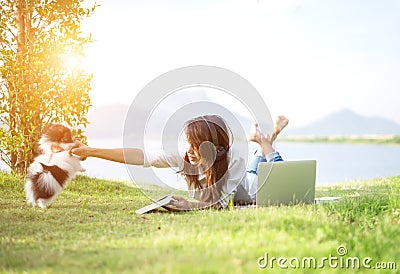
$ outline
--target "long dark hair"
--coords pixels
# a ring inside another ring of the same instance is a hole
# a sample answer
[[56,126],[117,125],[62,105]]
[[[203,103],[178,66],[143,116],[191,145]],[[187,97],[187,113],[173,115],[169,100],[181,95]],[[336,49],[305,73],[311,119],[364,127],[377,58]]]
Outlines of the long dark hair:
[[206,185],[205,187],[199,180],[199,173],[198,168],[190,164],[187,151],[184,156],[185,164],[181,172],[185,176],[189,190],[201,191],[201,201],[206,202],[218,207],[219,203],[217,203],[222,197],[222,188],[226,183],[227,179],[228,161],[228,154],[231,145],[230,130],[223,119],[217,115],[205,115],[187,121],[185,125],[185,132],[188,143],[201,155],[201,165],[204,170]]

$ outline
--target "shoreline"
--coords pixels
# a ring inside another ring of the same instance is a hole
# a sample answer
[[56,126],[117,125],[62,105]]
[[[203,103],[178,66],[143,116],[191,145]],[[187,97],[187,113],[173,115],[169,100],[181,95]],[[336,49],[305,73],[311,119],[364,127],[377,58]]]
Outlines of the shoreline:
[[400,146],[400,135],[348,135],[319,136],[311,136],[313,135],[307,136],[283,136],[277,141],[282,142],[297,142],[316,143],[320,143],[355,144],[386,145],[393,145]]

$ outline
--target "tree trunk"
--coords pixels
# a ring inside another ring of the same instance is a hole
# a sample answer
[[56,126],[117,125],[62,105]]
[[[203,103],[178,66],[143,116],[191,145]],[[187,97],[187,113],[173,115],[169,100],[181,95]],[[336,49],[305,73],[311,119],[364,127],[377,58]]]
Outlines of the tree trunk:
[[[23,116],[21,112],[24,108],[23,101],[23,96],[17,96],[22,93],[21,90],[27,88],[26,69],[27,43],[27,31],[29,23],[27,19],[28,15],[28,11],[27,2],[24,0],[16,0],[16,10],[15,15],[17,30],[17,51],[16,64],[19,69],[16,78],[17,85],[16,83],[10,97],[10,131],[13,136],[18,136],[23,128],[21,125]],[[21,153],[19,148],[12,150],[10,157],[13,171],[20,174],[25,174],[25,165],[22,152]]]
[[26,48],[26,17],[27,9],[25,0],[17,0],[16,9],[15,16],[16,14],[16,24],[18,29],[17,40],[17,53],[20,54],[24,53]]

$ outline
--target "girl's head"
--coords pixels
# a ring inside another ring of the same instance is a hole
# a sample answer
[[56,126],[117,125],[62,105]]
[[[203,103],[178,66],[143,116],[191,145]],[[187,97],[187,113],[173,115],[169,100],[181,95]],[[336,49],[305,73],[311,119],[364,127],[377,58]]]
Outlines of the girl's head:
[[220,161],[224,159],[230,147],[230,140],[228,132],[228,128],[224,120],[220,116],[214,115],[206,115],[204,116],[200,116],[188,121],[185,125],[185,133],[187,141],[186,153],[189,163],[193,165],[201,164],[204,168],[208,168],[212,166],[214,162]]
[[[185,157],[186,166],[183,171],[187,179],[190,188],[198,190],[206,187],[211,189],[219,195],[222,184],[226,182],[226,174],[228,167],[228,152],[231,144],[230,135],[230,131],[225,122],[220,116],[214,115],[205,115],[189,120],[185,125],[185,131],[187,142]],[[206,182],[206,186],[200,183],[198,177],[200,171],[204,171]]]

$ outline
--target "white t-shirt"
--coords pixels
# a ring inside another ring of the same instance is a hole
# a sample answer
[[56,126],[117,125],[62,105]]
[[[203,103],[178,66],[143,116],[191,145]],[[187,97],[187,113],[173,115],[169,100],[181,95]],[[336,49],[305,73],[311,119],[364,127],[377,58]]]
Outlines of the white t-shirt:
[[[227,207],[231,194],[235,194],[240,184],[252,199],[255,200],[255,198],[257,187],[257,175],[246,172],[246,159],[235,150],[233,146],[228,153],[229,164],[228,165],[228,174],[227,183],[222,188],[222,196],[219,202],[225,208]],[[179,170],[183,170],[184,160],[184,155],[180,155],[179,153],[173,154],[166,154],[150,152],[146,151],[145,153],[144,167],[155,167],[160,168],[175,167]],[[194,198],[201,200],[200,192],[193,189],[188,190]],[[204,174],[200,174],[198,180],[206,186]]]

